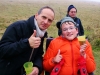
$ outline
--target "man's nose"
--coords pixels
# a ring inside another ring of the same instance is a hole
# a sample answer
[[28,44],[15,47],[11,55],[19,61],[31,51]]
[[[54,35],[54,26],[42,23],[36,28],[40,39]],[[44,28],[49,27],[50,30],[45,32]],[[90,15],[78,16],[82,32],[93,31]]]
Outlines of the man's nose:
[[47,23],[48,23],[48,19],[45,19],[44,22]]

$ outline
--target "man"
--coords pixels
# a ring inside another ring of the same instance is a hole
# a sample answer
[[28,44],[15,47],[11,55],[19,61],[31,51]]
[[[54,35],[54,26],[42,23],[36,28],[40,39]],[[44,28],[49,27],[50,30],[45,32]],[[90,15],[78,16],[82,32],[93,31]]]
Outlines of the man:
[[[48,46],[47,51],[45,55],[44,56],[43,61],[43,65],[45,70],[51,73],[51,75],[55,75],[53,74],[60,75],[82,75],[82,74],[79,73],[84,73],[83,75],[88,75],[86,74],[89,73],[93,72],[95,70],[96,66],[94,59],[93,52],[92,54],[92,49],[90,43],[86,40],[81,46],[80,43],[78,40],[77,36],[78,32],[78,28],[77,28],[76,24],[73,19],[69,17],[66,17],[61,20],[60,28],[61,30],[61,35],[56,38],[50,42],[49,47]],[[80,62],[80,58],[84,61],[84,62]],[[92,74],[88,74],[90,75]],[[81,64],[83,65],[80,65]]]
[[42,70],[42,63],[43,47],[43,43],[45,36],[44,36],[46,32],[46,29],[50,26],[54,19],[55,13],[53,9],[50,7],[46,6],[44,7],[43,7],[39,10],[37,14],[31,17],[27,20],[18,21],[10,25],[6,30],[3,36],[0,41],[0,75],[21,75],[22,71],[23,65],[25,62],[29,61],[30,56],[33,49],[34,49],[33,55],[32,56],[30,60],[31,61],[33,62],[33,71],[29,74],[32,75],[40,75],[40,74]]
[[[81,21],[77,16],[76,18],[77,13],[77,9],[73,6],[75,5],[71,5],[68,7],[67,14],[66,16],[69,17],[74,18],[72,19],[76,22],[78,29],[78,34],[79,36],[84,35],[84,31]],[[58,29],[59,29],[59,23],[61,22],[57,22],[57,25]],[[58,30],[58,34],[59,36],[61,34],[60,30]]]

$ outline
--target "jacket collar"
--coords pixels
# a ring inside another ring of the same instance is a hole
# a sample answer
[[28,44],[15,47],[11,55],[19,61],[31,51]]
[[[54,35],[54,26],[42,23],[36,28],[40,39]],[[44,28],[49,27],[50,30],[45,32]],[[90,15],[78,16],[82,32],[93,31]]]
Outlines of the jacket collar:
[[35,16],[31,16],[27,21],[30,29],[33,33],[34,28],[35,30],[36,28],[34,21]]

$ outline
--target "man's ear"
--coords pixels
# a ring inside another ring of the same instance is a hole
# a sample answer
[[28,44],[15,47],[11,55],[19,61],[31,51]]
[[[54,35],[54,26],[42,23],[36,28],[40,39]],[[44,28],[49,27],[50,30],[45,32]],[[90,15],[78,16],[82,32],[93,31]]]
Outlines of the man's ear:
[[37,14],[36,12],[35,17],[37,20],[38,13]]

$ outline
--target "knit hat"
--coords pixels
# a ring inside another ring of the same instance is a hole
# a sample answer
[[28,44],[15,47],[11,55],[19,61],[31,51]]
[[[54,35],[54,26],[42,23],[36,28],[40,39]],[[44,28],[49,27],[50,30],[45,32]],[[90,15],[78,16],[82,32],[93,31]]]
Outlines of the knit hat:
[[64,22],[72,22],[77,28],[76,23],[77,22],[73,22],[75,21],[70,17],[64,17],[64,18],[57,22],[56,25],[59,30],[61,26]]
[[61,20],[60,28],[61,26],[64,22],[72,22],[76,27],[76,24],[72,18],[70,17],[66,17]]
[[73,6],[75,5],[70,5],[68,8],[67,12],[69,13],[69,11],[73,8],[75,8],[77,13],[77,9]]

